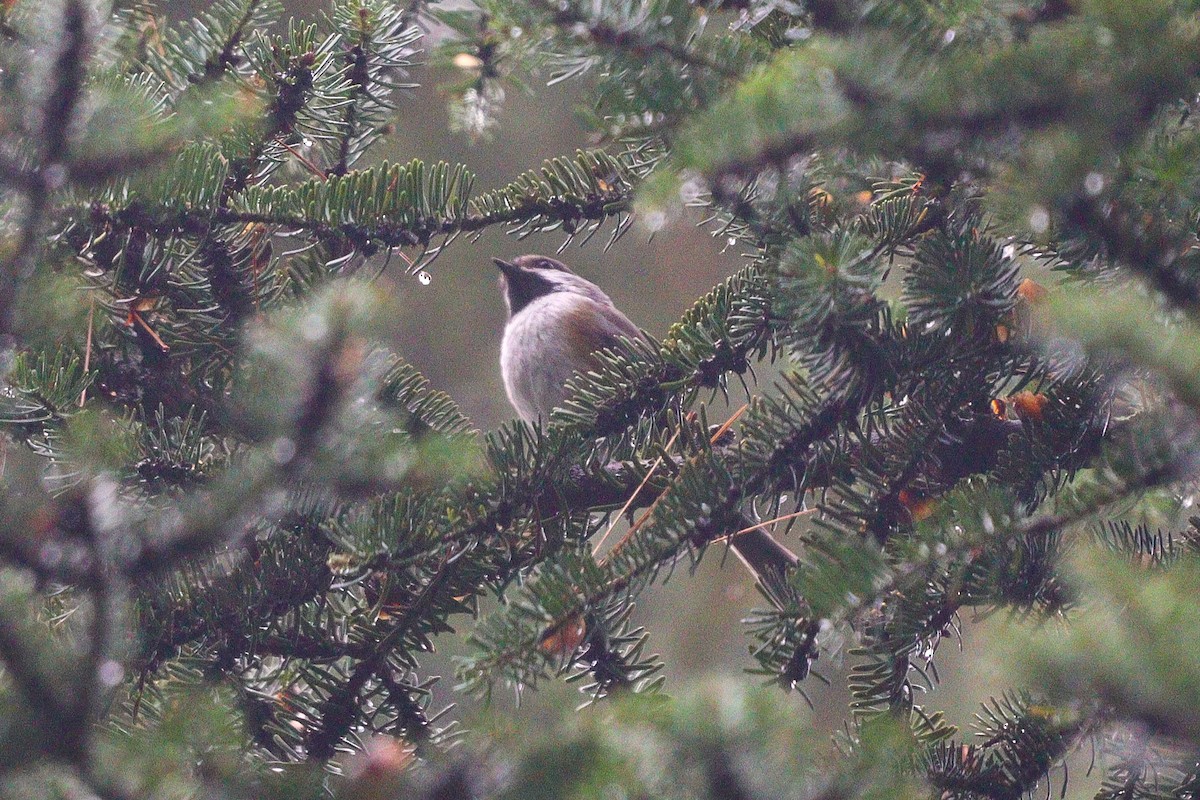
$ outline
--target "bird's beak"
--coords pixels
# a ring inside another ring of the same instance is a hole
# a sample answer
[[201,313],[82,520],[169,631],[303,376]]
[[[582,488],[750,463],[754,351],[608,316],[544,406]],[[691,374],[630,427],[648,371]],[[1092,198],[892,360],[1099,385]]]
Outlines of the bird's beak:
[[520,272],[519,268],[514,264],[503,260],[499,258],[492,258],[493,261],[503,274],[510,276]]

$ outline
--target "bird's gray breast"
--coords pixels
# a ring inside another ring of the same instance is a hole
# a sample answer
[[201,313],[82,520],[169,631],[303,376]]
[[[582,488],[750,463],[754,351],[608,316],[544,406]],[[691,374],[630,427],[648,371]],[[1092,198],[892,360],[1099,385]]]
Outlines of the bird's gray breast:
[[533,300],[510,319],[506,327],[501,349],[501,370],[508,398],[525,421],[548,420],[552,409],[563,404],[567,396],[566,385],[575,373],[588,371],[593,365],[591,353],[598,348],[616,343],[615,327],[609,317],[619,313],[611,306],[571,292],[555,292]]

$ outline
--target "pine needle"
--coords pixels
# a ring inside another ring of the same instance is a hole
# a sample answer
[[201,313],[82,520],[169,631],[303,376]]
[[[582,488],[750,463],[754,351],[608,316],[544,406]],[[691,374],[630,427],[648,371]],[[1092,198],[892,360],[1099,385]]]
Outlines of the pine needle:
[[710,444],[715,445],[719,440],[749,407],[749,403],[745,403],[738,409],[714,432],[710,438]]
[[[86,375],[90,367],[90,360],[93,338],[95,300],[93,296],[90,301],[84,359],[83,364],[83,372]],[[86,402],[87,390],[86,385],[81,391],[79,401],[79,407],[83,408]]]
[[326,172],[321,169],[313,162],[297,150],[285,140],[279,139],[280,144],[294,156],[313,174],[323,180],[327,180],[328,176]]
[[816,508],[810,508],[776,517],[748,527],[744,528],[715,540],[716,541],[723,541],[735,538],[738,536],[755,530],[762,529],[774,524],[814,513],[819,510]]

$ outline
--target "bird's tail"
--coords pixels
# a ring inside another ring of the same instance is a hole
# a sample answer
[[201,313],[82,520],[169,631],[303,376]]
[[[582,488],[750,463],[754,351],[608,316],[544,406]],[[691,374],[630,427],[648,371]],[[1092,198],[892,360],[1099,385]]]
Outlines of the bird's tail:
[[761,528],[755,528],[736,535],[729,541],[733,551],[754,576],[761,584],[767,574],[783,574],[793,568],[799,561],[798,557]]

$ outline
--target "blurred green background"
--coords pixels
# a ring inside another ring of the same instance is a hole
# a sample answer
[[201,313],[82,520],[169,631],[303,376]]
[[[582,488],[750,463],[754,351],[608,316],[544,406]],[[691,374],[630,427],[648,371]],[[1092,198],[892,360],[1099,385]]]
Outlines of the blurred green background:
[[[505,313],[491,256],[508,257],[527,252],[555,253],[566,238],[561,232],[540,234],[521,240],[495,228],[475,240],[460,236],[431,266],[428,286],[403,273],[404,263],[397,257],[378,280],[398,296],[402,313],[395,323],[395,347],[439,388],[448,392],[483,431],[516,417],[506,400],[499,375],[498,354]],[[420,86],[400,97],[395,114],[395,133],[376,145],[363,162],[421,160],[465,163],[477,176],[476,191],[498,187],[550,157],[569,154],[597,143],[579,123],[574,111],[587,101],[587,83],[576,81],[549,87],[536,76],[527,81],[535,95],[508,86],[505,104],[490,138],[476,140],[450,131],[447,93],[439,88],[461,79],[454,71],[418,66],[409,77]],[[672,219],[652,236],[639,224],[606,251],[607,227],[585,246],[572,244],[558,256],[581,274],[599,284],[637,324],[658,338],[702,294],[742,265],[739,254],[698,226],[701,217]],[[634,618],[651,632],[649,651],[661,654],[666,666],[666,691],[714,672],[752,682],[760,679],[743,671],[754,665],[741,621],[753,607],[766,605],[737,559],[714,547],[694,574],[682,563],[667,582],[644,593]],[[443,635],[437,642],[443,680],[435,688],[435,706],[458,702],[453,715],[471,729],[517,734],[530,719],[553,721],[584,699],[574,688],[557,681],[522,695],[520,704],[498,692],[488,709],[453,693],[453,656],[466,648],[462,639]],[[979,703],[1004,690],[985,654],[971,645],[983,641],[976,622],[963,619],[963,641],[946,640],[938,650],[937,671],[943,683],[929,704],[942,710],[968,734]],[[813,708],[797,693],[778,692],[778,701],[811,718],[814,728],[831,733],[841,728],[848,712],[845,665],[821,660],[814,667],[831,681],[828,686],[811,677],[806,688]],[[1091,753],[1085,751],[1072,761],[1069,797],[1091,797],[1100,774],[1084,777]],[[318,0],[288,0],[289,14],[314,20],[326,5]],[[175,1],[166,4],[173,19],[192,14],[206,3]],[[717,396],[708,415],[711,422],[725,419],[730,408]],[[759,386],[769,386],[775,371],[758,369]],[[735,408],[743,401],[739,387],[730,394]],[[423,45],[428,49],[441,35],[434,29]],[[785,542],[794,549],[798,527]],[[463,618],[460,633],[470,632],[470,622]]]

